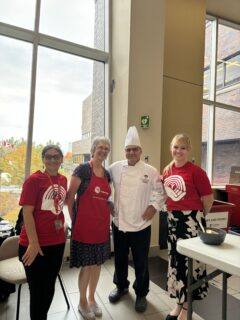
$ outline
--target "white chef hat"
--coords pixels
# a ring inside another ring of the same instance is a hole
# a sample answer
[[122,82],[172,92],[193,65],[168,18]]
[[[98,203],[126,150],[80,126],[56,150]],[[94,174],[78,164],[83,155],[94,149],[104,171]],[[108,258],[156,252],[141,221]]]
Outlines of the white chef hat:
[[141,147],[140,139],[138,133],[137,128],[134,126],[130,126],[132,127],[129,127],[126,137],[125,142],[125,147],[126,147],[130,145]]

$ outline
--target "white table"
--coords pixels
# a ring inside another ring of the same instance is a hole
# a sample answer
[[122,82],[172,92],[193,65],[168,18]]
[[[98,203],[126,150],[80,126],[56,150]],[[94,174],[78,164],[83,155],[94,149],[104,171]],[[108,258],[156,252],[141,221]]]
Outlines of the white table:
[[[197,288],[203,283],[213,278],[221,273],[223,274],[222,301],[222,319],[225,320],[227,319],[226,314],[227,292],[227,278],[229,275],[235,275],[240,277],[240,237],[232,234],[227,234],[225,240],[223,244],[219,246],[209,245],[204,244],[199,237],[183,240],[179,240],[177,243],[177,251],[182,254],[188,257],[188,320],[192,320],[192,291]],[[194,284],[192,280],[193,264],[193,259],[198,260],[217,269],[210,274],[204,279],[201,280]]]

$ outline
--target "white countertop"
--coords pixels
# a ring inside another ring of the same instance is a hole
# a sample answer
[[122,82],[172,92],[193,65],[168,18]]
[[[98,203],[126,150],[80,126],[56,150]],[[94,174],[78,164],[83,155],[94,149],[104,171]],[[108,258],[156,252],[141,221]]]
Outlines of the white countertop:
[[214,267],[220,270],[231,274],[232,275],[240,276],[240,237],[232,234],[227,234],[224,243],[219,246],[209,245],[203,243],[199,237],[183,240],[179,240],[177,243],[177,251],[182,254],[191,258],[196,259],[204,263]]

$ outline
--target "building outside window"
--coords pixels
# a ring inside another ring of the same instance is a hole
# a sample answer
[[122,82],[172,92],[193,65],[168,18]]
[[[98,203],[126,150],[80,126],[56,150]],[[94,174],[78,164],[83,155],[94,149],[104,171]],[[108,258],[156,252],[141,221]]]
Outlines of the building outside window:
[[208,173],[213,185],[224,185],[229,183],[230,175],[233,168],[240,167],[240,26],[213,17],[208,17],[206,22],[204,81],[203,99],[204,103],[203,108],[202,141],[202,166]]
[[[26,177],[31,173],[42,168],[41,151],[44,145],[51,143],[58,144],[64,152],[64,162],[61,171],[69,178],[76,164],[89,158],[89,151],[92,139],[97,135],[108,135],[107,128],[108,90],[108,72],[109,46],[108,42],[109,0],[45,0],[25,0],[24,2],[15,0],[0,0],[0,159],[0,216],[14,223],[19,210],[18,203],[22,185]],[[77,140],[79,148],[73,148]],[[83,137],[84,145],[80,145]]]

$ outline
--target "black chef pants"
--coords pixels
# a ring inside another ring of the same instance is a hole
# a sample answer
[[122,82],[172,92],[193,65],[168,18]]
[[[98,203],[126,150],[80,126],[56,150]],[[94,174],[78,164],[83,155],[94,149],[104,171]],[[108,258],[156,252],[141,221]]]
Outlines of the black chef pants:
[[137,296],[146,296],[149,291],[149,279],[148,260],[148,256],[150,244],[151,232],[151,226],[148,227],[140,231],[134,232],[124,232],[120,231],[113,223],[112,225],[114,245],[114,249],[115,269],[113,281],[120,290],[124,289],[129,287],[128,274],[128,259],[129,249],[131,249],[135,271],[135,279],[133,287]]
[[[41,248],[45,256],[38,255],[30,266],[24,266],[26,274],[29,287],[30,295],[30,316],[31,320],[46,320],[48,311],[50,307],[54,295],[55,289],[55,284],[58,273],[61,267],[63,256],[64,249],[65,243],[56,245],[40,247]],[[19,248],[19,259],[22,260],[22,257],[28,248],[20,245]]]

